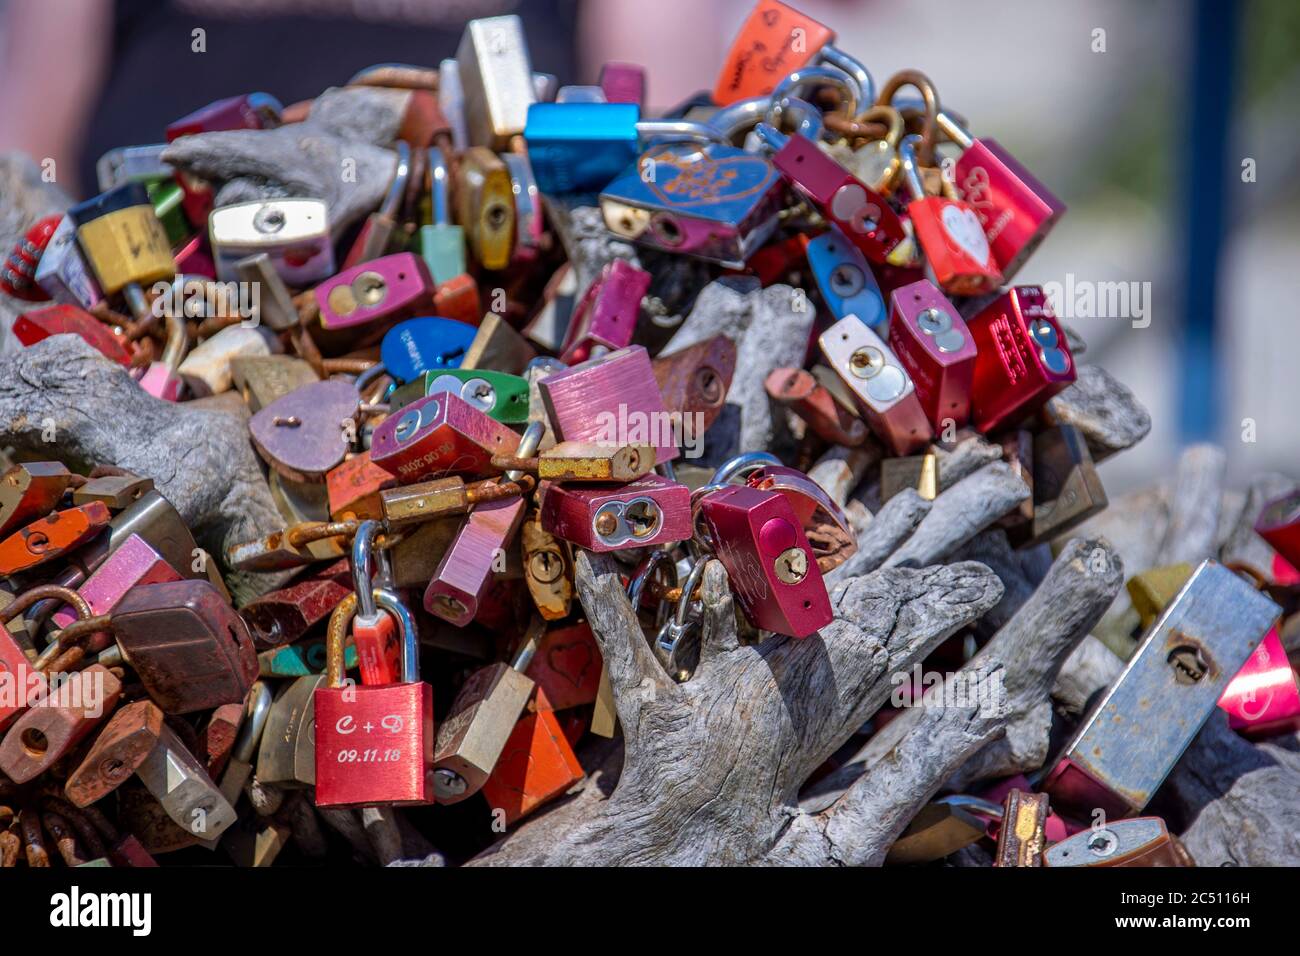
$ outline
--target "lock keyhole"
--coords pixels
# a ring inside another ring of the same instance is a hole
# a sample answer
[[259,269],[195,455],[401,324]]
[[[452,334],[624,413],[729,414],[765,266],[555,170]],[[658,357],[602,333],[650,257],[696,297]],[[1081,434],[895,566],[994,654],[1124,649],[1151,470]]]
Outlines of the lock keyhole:
[[1176,681],[1181,684],[1190,685],[1197,683],[1203,678],[1208,670],[1208,666],[1199,648],[1189,645],[1180,645],[1172,650],[1167,657],[1168,663],[1173,667]]
[[658,509],[648,502],[633,502],[627,509],[624,516],[633,536],[637,538],[643,538],[652,534],[658,525],[659,517]]
[[36,728],[28,728],[21,736],[21,744],[30,756],[37,759],[43,758],[49,749],[49,740],[43,732]]
[[723,399],[721,379],[716,370],[711,367],[706,366],[697,370],[695,377],[696,386],[703,401],[711,405],[717,404]]

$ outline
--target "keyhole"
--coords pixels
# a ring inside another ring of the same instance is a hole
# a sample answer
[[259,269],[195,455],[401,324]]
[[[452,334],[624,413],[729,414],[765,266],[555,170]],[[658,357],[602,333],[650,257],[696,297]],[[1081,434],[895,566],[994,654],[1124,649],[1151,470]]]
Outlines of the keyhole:
[[657,508],[648,502],[635,502],[627,508],[624,516],[634,537],[643,538],[653,533],[659,522],[659,513]]
[[37,728],[29,728],[21,735],[21,743],[30,756],[39,759],[44,757],[49,748],[49,741],[45,734]]
[[696,371],[696,386],[703,401],[710,405],[718,404],[722,399],[721,379],[713,368],[705,366]]
[[1199,649],[1190,645],[1182,645],[1175,648],[1168,654],[1167,661],[1173,666],[1176,681],[1181,684],[1190,685],[1199,682],[1205,675],[1208,669],[1208,665]]

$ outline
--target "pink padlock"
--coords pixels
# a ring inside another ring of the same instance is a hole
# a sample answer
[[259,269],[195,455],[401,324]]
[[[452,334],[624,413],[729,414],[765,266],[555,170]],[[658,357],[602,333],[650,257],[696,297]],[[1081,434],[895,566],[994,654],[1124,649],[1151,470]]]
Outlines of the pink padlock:
[[320,310],[319,321],[323,329],[334,333],[376,323],[373,338],[395,322],[420,314],[431,314],[436,286],[423,259],[411,253],[398,253],[363,262],[326,280],[315,288],[314,295]]
[[526,504],[522,498],[512,497],[477,504],[461,525],[426,589],[423,600],[425,609],[456,626],[464,627],[473,620],[497,573],[503,570],[504,557],[523,520]]
[[780,493],[735,485],[710,492],[699,500],[699,514],[708,529],[712,548],[727,571],[736,598],[749,621],[758,628],[798,638],[806,638],[831,622],[833,615],[827,590],[816,558],[790,502]]
[[511,455],[518,442],[517,434],[449,390],[421,398],[392,413],[374,430],[370,451],[371,463],[395,475],[400,483],[407,484],[450,475],[486,476],[498,472],[491,464],[492,455]]
[[600,276],[590,285],[575,309],[567,329],[560,356],[561,361],[571,366],[629,345],[636,327],[641,302],[651,283],[651,275],[620,258],[605,266]]
[[1217,706],[1228,713],[1230,726],[1246,737],[1261,738],[1300,731],[1300,689],[1275,625],[1248,658],[1245,664],[1228,685]]
[[690,516],[690,491],[686,486],[652,473],[626,484],[605,484],[563,485],[545,482],[541,510],[542,527],[553,535],[595,552],[647,547],[688,540],[693,534]]
[[[182,577],[164,558],[139,535],[131,534],[86,580],[77,590],[96,615],[107,613],[133,588],[140,585],[180,581]],[[62,629],[77,620],[76,614],[66,607],[54,613],[54,623]],[[92,650],[101,650],[108,645],[108,635],[96,635],[88,647]]]
[[647,79],[645,68],[638,65],[619,62],[606,62],[601,68],[598,81],[608,103],[632,103],[643,106],[646,98]]
[[183,318],[175,313],[168,307],[164,313],[168,337],[161,360],[149,364],[139,379],[140,386],[149,394],[156,398],[171,402],[179,401],[184,384],[178,370],[188,348],[188,334]]
[[976,346],[967,326],[945,295],[928,280],[923,279],[895,290],[891,297],[888,344],[911,378],[923,410],[937,435],[968,423],[976,357]]

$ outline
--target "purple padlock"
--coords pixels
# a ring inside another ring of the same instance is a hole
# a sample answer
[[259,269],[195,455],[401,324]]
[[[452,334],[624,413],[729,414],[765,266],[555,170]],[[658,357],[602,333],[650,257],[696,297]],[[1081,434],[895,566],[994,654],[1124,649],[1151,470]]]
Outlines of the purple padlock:
[[504,570],[504,556],[523,520],[526,504],[523,498],[514,497],[485,502],[475,506],[457,532],[426,589],[423,601],[426,610],[456,626],[463,627],[473,620],[485,595],[493,582],[494,574]]
[[686,486],[652,473],[627,484],[563,485],[545,482],[541,511],[542,527],[553,535],[595,552],[602,552],[662,545],[689,539],[693,533],[690,512],[690,491]]
[[398,253],[367,261],[337,274],[318,285],[314,293],[320,312],[320,326],[327,331],[337,331],[382,322],[385,328],[396,321],[432,311],[435,285],[426,265],[420,257],[410,253]]
[[[133,588],[139,585],[179,581],[183,578],[163,557],[140,536],[132,534],[94,571],[77,590],[86,601],[95,615],[107,613]],[[78,619],[72,610],[65,607],[55,613],[53,621],[60,628],[67,627]],[[108,635],[101,634],[92,639],[88,649],[92,651],[102,650],[109,642]]]
[[636,325],[641,302],[650,285],[651,275],[619,258],[605,266],[601,274],[588,288],[573,313],[561,349],[560,360],[569,366],[630,345]]

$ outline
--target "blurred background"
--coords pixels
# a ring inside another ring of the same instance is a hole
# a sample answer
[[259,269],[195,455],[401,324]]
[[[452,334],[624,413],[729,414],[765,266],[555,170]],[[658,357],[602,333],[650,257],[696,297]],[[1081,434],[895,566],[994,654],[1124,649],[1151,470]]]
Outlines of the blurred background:
[[[794,5],[836,30],[840,47],[864,60],[880,86],[898,68],[920,68],[935,82],[942,102],[967,117],[976,135],[993,136],[1065,201],[1070,211],[1016,279],[1075,290],[1117,288],[1102,283],[1122,283],[1130,301],[1119,310],[1058,303],[1064,319],[1088,340],[1088,354],[1136,392],[1155,422],[1146,442],[1101,466],[1112,495],[1171,472],[1179,446],[1197,440],[1218,440],[1228,451],[1230,481],[1269,468],[1300,474],[1300,323],[1300,230],[1296,230],[1300,157],[1300,5],[1291,0],[1040,3],[1033,0],[798,0]],[[375,62],[431,64],[453,54],[465,19],[514,12],[524,17],[535,69],[557,74],[564,83],[594,82],[601,62],[624,59],[649,68],[651,104],[665,108],[713,84],[727,48],[753,4],[748,0],[52,0],[0,0],[0,147],[56,159],[60,185],[79,196],[93,186],[93,161],[110,147],[159,141],[165,124],[214,99],[264,89],[286,104],[308,98]],[[203,28],[205,53],[192,50],[194,29]]]

